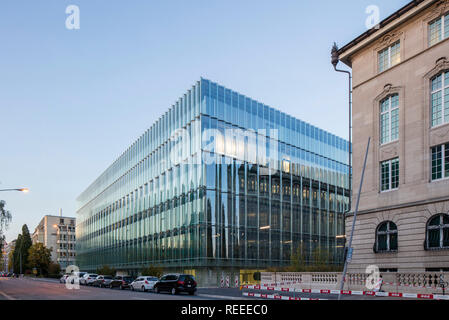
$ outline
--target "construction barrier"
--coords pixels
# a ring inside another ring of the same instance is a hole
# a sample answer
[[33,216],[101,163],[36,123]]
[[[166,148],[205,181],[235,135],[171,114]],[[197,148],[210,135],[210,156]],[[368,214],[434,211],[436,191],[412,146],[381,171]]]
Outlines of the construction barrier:
[[[401,287],[409,287],[418,288],[435,289],[442,289],[439,287],[424,285],[418,285],[408,284],[404,284],[389,282],[384,282],[383,280],[382,285],[387,285]],[[349,280],[345,280],[344,282],[350,282]]]
[[414,293],[385,292],[365,291],[338,290],[320,289],[300,289],[294,288],[272,287],[268,287],[257,285],[250,286],[242,286],[242,289],[248,289],[266,291],[275,291],[288,292],[303,293],[326,294],[358,295],[359,296],[363,295],[367,296],[388,297],[415,298],[413,299],[441,300],[449,300],[449,295],[420,294]]
[[287,285],[292,285],[299,284],[302,282],[298,281],[300,282],[281,282],[277,283],[265,284],[261,284],[261,286],[268,287],[268,286]]
[[328,299],[308,298],[304,298],[287,296],[272,294],[273,295],[267,294],[255,293],[247,292],[243,292],[242,295],[244,296],[258,298],[270,299],[279,300],[298,301],[302,301],[321,300],[328,300]]

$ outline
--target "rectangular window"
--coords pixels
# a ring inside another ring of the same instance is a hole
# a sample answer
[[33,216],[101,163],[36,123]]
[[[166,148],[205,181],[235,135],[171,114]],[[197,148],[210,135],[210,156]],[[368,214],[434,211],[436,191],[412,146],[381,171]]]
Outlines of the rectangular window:
[[397,189],[399,186],[399,157],[388,161],[381,162],[380,168],[381,192],[389,191]]
[[428,38],[429,46],[431,46],[449,37],[449,14],[444,15],[446,16],[442,16],[437,19],[433,21],[429,24],[428,33]]
[[445,123],[449,123],[449,72],[444,72],[433,78],[431,82],[431,101],[432,123],[432,127],[440,125]]
[[389,46],[389,47],[382,50],[378,53],[378,72],[382,72],[399,63],[400,61],[400,40]]
[[432,181],[441,179],[445,178],[449,178],[449,142],[448,144],[436,146],[431,148],[432,157],[431,166],[432,178],[431,176]]
[[380,111],[380,138],[381,144],[383,144],[398,140],[399,136],[399,96],[396,94],[385,99],[381,102]]

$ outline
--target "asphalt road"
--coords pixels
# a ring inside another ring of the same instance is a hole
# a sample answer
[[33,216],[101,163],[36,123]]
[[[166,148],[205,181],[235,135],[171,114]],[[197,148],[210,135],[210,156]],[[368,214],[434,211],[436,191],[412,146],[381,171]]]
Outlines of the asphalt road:
[[[93,287],[89,286],[80,286],[79,289],[68,289],[56,279],[39,279],[26,277],[24,278],[0,278],[0,300],[241,300],[267,300],[242,296],[242,291],[238,289],[220,288],[199,288],[194,296],[183,293],[176,295],[172,295],[168,293],[156,294],[156,293]],[[338,295],[279,292],[275,292],[283,295],[300,297],[305,298],[317,298],[329,300],[338,300]],[[343,295],[341,300],[411,300],[403,298],[383,297],[349,296]],[[275,293],[264,291],[252,290],[249,292],[270,293]]]
[[82,286],[78,289],[68,290],[64,284],[60,284],[58,280],[48,279],[34,279],[33,278],[0,278],[0,300],[249,300],[241,296],[241,291],[237,289],[203,288],[199,288],[195,296],[191,296],[185,293],[174,295],[166,293],[159,294],[148,292],[143,292],[127,290],[111,289],[99,288],[87,286]]

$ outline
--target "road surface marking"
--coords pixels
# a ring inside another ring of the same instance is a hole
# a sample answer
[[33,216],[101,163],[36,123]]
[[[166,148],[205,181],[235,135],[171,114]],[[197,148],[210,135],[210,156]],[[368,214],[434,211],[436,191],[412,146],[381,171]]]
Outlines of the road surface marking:
[[199,297],[210,298],[222,299],[229,300],[246,300],[246,298],[239,297],[225,296],[217,295],[201,294],[196,295]]
[[6,299],[11,300],[16,300],[16,299],[12,297],[1,291],[0,290],[0,295],[4,296]]

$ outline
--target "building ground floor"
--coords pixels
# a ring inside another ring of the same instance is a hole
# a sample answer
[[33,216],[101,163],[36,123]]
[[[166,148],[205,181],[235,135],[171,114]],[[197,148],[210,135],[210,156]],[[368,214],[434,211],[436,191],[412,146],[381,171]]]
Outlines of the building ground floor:
[[[414,273],[421,272],[436,272],[449,271],[449,199],[445,198],[403,204],[399,206],[378,209],[358,213],[355,228],[353,242],[353,257],[348,266],[348,273],[365,273],[368,266],[373,265],[378,266],[380,272]],[[349,237],[354,215],[348,215],[345,220],[346,236]]]
[[[164,268],[164,273],[182,273],[194,275],[199,287],[213,287],[236,288],[243,284],[260,282],[259,273],[267,270],[265,269],[242,269],[229,267],[225,268],[209,267],[201,267],[192,269],[188,269],[181,267],[171,267],[167,268]],[[124,269],[116,271],[118,275],[131,275],[135,277],[139,275],[140,269]]]

